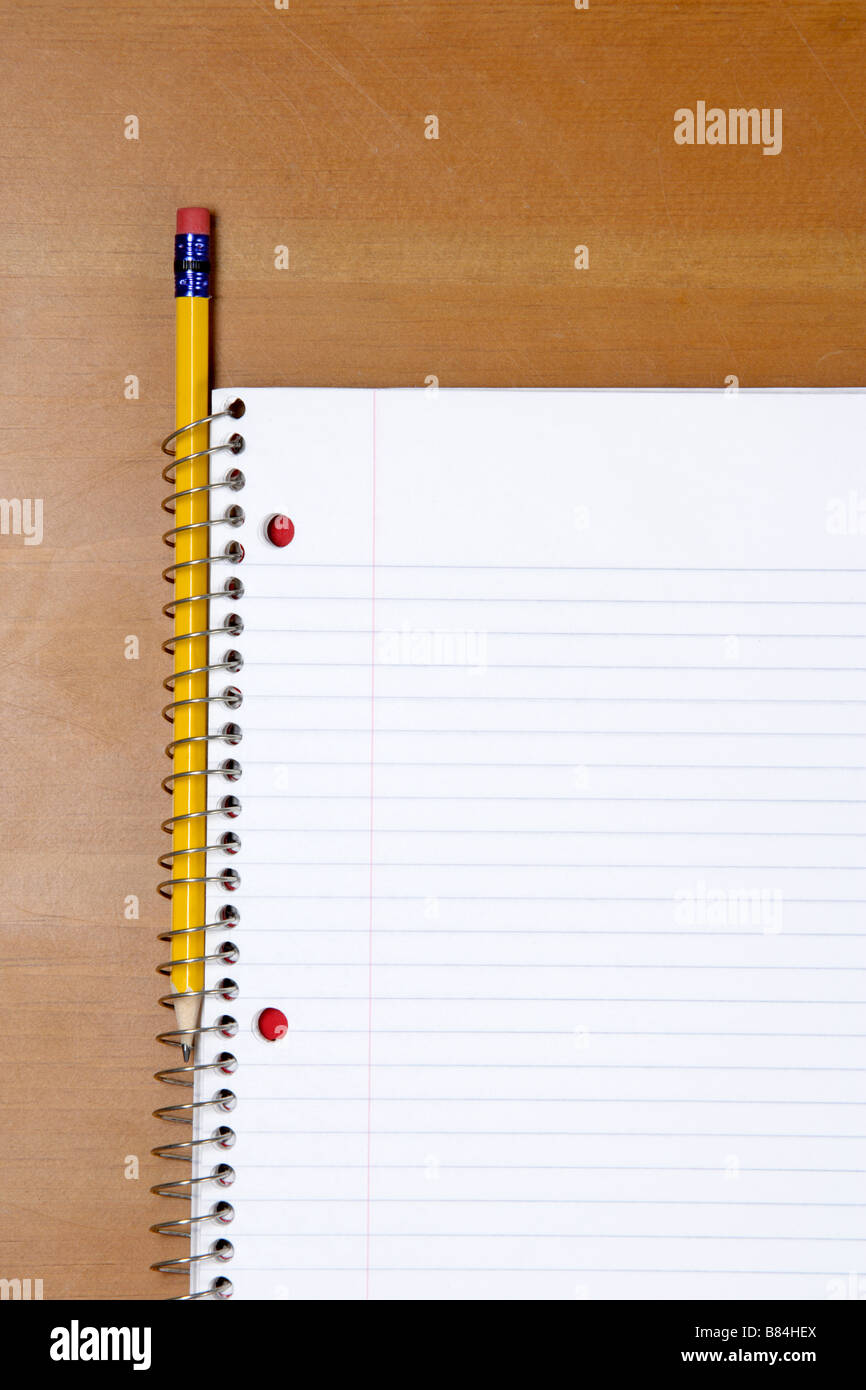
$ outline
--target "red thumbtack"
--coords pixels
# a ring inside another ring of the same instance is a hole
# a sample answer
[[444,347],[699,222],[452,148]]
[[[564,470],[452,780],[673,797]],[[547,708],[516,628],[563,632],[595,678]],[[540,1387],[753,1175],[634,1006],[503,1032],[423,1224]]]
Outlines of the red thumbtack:
[[268,1007],[261,1011],[256,1022],[257,1029],[261,1037],[268,1041],[275,1041],[280,1039],[288,1033],[288,1020],[283,1012],[273,1007]]
[[291,542],[295,533],[294,523],[287,515],[276,514],[268,522],[266,528],[266,534],[269,541],[276,547],[283,548]]

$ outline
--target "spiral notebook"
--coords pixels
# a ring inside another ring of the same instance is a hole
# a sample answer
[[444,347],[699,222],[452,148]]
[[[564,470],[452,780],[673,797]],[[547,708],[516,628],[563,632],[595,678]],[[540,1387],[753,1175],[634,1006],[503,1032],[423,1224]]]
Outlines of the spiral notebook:
[[[192,1289],[250,1300],[821,1299],[848,1296],[864,1265],[864,834],[866,718],[866,513],[863,491],[864,396],[854,393],[233,389],[214,392],[214,411],[241,400],[245,414],[213,423],[212,441],[242,434],[243,517],[211,579],[211,628],[226,624],[226,643],[212,640],[214,702],[209,844],[209,964],[196,1096]],[[261,1020],[283,1016],[287,1026],[266,1037]]]

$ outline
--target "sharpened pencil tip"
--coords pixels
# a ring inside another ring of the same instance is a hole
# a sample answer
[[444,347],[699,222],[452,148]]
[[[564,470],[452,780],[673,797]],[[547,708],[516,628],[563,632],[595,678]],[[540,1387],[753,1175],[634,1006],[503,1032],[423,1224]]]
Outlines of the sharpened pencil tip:
[[183,1059],[185,1063],[189,1062],[191,1055],[191,1046],[188,1044],[182,1044],[182,1049]]

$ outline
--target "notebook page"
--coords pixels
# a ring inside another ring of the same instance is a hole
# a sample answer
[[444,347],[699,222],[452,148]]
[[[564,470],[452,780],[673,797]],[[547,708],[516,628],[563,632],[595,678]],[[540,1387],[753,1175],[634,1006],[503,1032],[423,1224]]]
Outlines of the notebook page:
[[[247,414],[213,437],[243,432],[244,513],[242,565],[214,567],[212,589],[230,573],[243,579],[243,599],[212,604],[214,626],[230,611],[243,615],[243,671],[226,678],[244,690],[239,712],[214,707],[213,729],[234,718],[244,731],[237,749],[213,744],[212,764],[234,755],[244,770],[237,784],[212,783],[212,803],[236,793],[241,815],[211,822],[210,843],[229,828],[241,838],[237,855],[211,854],[209,873],[237,868],[240,890],[210,892],[210,919],[228,901],[239,908],[238,964],[209,971],[238,981],[237,1000],[207,1000],[206,1023],[229,1013],[240,1025],[233,1040],[204,1037],[208,1057],[224,1047],[237,1057],[232,1115],[203,1114],[235,1130],[232,1189],[201,1185],[198,1212],[227,1197],[236,1213],[230,1227],[202,1224],[195,1248],[230,1237],[234,1259],[195,1276],[230,1275],[237,1298],[329,1299],[816,1298],[850,1296],[863,1271],[864,858],[866,614],[860,487],[864,397],[852,394],[263,390],[218,391],[214,408],[241,395]],[[292,516],[296,536],[282,551],[266,542],[262,525],[280,511]],[[267,1005],[287,1014],[289,1035],[270,1044],[253,1027]]]

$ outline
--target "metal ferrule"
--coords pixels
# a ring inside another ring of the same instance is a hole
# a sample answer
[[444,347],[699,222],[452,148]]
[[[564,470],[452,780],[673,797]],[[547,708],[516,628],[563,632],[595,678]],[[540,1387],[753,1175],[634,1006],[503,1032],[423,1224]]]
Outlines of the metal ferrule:
[[198,233],[183,233],[175,236],[174,268],[175,290],[175,297],[199,297],[208,298],[210,293],[210,236]]

